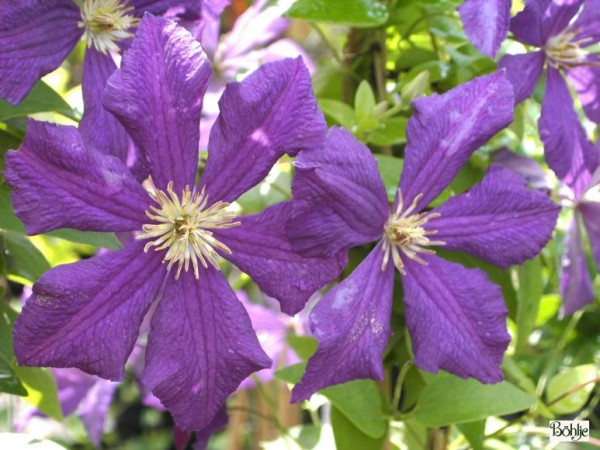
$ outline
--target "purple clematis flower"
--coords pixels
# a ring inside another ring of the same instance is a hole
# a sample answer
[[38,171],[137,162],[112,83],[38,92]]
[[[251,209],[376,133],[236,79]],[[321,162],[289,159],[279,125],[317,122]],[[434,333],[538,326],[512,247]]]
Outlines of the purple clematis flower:
[[510,19],[511,0],[465,0],[462,5],[458,8],[465,32],[476,48],[489,57],[495,58],[501,44],[506,38],[508,34]]
[[142,187],[119,159],[88,149],[75,128],[31,121],[20,150],[7,153],[5,177],[13,189],[12,198],[16,212],[30,235],[64,227],[83,230],[136,232],[136,239],[125,244],[123,249],[50,270],[37,283],[14,328],[15,353],[20,364],[59,367],[74,367],[110,380],[122,379],[125,362],[135,343],[142,320],[153,303],[158,302],[151,321],[143,381],[170,411],[180,429],[202,429],[214,418],[227,398],[249,374],[272,364],[260,346],[247,314],[218,268],[223,257],[251,276],[265,293],[278,299],[284,312],[292,315],[300,310],[313,292],[339,274],[346,258],[304,258],[294,254],[284,230],[293,210],[289,201],[275,205],[258,215],[237,217],[226,206],[262,179],[281,155],[321,148],[326,131],[325,120],[317,108],[308,72],[299,58],[265,65],[242,82],[229,84],[221,99],[221,113],[211,132],[208,162],[196,187],[201,102],[211,71],[202,49],[189,33],[170,21],[145,15],[132,45],[123,58],[121,69],[110,77],[103,104],[119,119],[143,155],[152,175]]
[[[508,77],[515,88],[515,97],[517,104],[531,96],[545,68],[547,73],[545,94],[539,126],[540,136],[544,142],[547,163],[560,179],[567,175],[573,155],[572,145],[574,128],[564,122],[563,117],[570,114],[567,110],[572,108],[573,102],[564,77],[575,90],[586,114],[593,122],[600,123],[600,57],[587,49],[600,41],[600,0],[527,0],[525,9],[511,20],[511,30],[516,38],[524,44],[539,47],[537,51],[522,54],[506,55],[499,61],[499,67],[505,69]],[[588,167],[594,167],[596,161],[586,160]]]
[[294,185],[295,213],[290,225],[290,234],[296,250],[307,255],[335,254],[350,247],[376,241],[376,246],[351,275],[325,295],[310,314],[311,331],[320,343],[316,354],[310,359],[302,380],[293,390],[293,401],[304,400],[320,388],[358,378],[383,379],[382,354],[390,334],[390,320],[395,268],[400,272],[404,291],[405,317],[411,335],[416,366],[432,372],[443,369],[462,377],[474,377],[487,384],[502,380],[500,365],[510,338],[506,330],[506,310],[500,289],[480,269],[470,269],[438,257],[431,247],[442,246],[450,250],[465,251],[486,261],[504,268],[536,255],[551,236],[559,209],[546,195],[526,188],[524,179],[496,164],[492,165],[484,179],[470,190],[429,211],[425,209],[448,185],[473,151],[512,121],[513,96],[510,84],[502,73],[472,80],[445,94],[418,99],[413,103],[415,112],[408,125],[408,146],[395,204],[390,212],[385,188],[373,156],[345,130],[332,128],[323,153],[299,155]]
[[[13,0],[3,5],[0,11],[0,97],[13,104],[18,104],[42,76],[58,68],[80,39],[86,40],[87,46],[83,70],[82,89],[85,108],[79,130],[88,147],[126,159],[130,144],[126,132],[116,119],[102,107],[102,96],[108,77],[117,69],[112,55],[127,47],[142,16],[146,12],[192,20],[200,20],[203,0],[82,0],[80,7],[72,0]],[[204,0],[213,10],[218,4],[218,0]]]

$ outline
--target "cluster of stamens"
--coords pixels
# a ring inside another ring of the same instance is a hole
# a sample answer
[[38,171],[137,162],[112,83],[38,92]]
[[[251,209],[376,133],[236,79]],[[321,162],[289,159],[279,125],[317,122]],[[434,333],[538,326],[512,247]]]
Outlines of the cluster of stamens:
[[127,6],[127,1],[120,2],[119,0],[84,0],[81,10],[81,14],[82,20],[78,22],[78,26],[85,29],[84,40],[86,40],[88,49],[93,46],[97,51],[106,54],[113,52],[118,52],[119,48],[117,42],[121,40],[133,37],[133,33],[129,32],[131,28],[138,25],[139,19],[129,15],[135,8]]
[[549,65],[556,69],[566,69],[581,65],[596,65],[595,62],[586,60],[590,53],[584,48],[592,39],[588,37],[579,40],[575,40],[580,31],[567,28],[560,33],[549,38],[544,48]]
[[435,254],[434,250],[426,248],[430,246],[443,246],[446,242],[430,240],[429,236],[436,234],[438,230],[427,230],[422,227],[430,220],[440,217],[440,213],[425,212],[412,214],[424,194],[417,195],[411,205],[403,211],[404,206],[402,192],[398,188],[398,204],[395,211],[389,218],[384,227],[383,251],[384,255],[381,270],[385,270],[391,257],[395,267],[402,275],[406,275],[401,253],[421,264],[428,264],[418,254]]
[[207,207],[208,201],[204,186],[200,192],[194,193],[186,186],[181,196],[181,201],[173,189],[173,182],[168,184],[166,193],[153,187],[150,180],[150,185],[147,189],[151,197],[159,206],[150,206],[145,214],[156,223],[142,225],[142,231],[136,235],[136,239],[154,239],[144,247],[145,253],[154,246],[156,251],[166,250],[163,262],[168,262],[168,271],[177,263],[178,267],[175,278],[178,279],[182,270],[188,271],[191,263],[197,280],[199,276],[199,263],[206,269],[209,263],[218,270],[221,258],[217,250],[231,255],[231,250],[213,236],[211,229],[226,229],[240,225],[239,221],[235,222],[236,214],[227,210],[229,203],[219,201]]

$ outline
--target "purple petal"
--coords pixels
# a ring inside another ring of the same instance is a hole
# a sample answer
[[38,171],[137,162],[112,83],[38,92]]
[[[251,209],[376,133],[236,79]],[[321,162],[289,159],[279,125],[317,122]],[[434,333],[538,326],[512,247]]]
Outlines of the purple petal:
[[36,234],[59,228],[71,228],[96,231],[130,231],[139,229],[147,219],[144,213],[149,204],[150,197],[118,159],[86,149],[78,132],[74,127],[58,125],[30,120],[27,133],[19,150],[7,152],[5,178],[13,188],[12,199],[17,216],[23,221],[28,234]]
[[394,280],[394,267],[391,263],[382,271],[382,253],[381,245],[377,245],[348,278],[334,288],[320,300],[310,314],[310,324],[312,332],[319,343],[317,351],[309,361],[301,382],[295,386],[292,392],[292,402],[297,402],[307,399],[315,392],[331,385],[361,378],[383,379],[382,354],[391,333],[389,328]]
[[259,214],[240,217],[241,225],[230,229],[214,230],[214,236],[231,249],[232,255],[222,255],[251,277],[266,294],[280,301],[282,311],[291,316],[301,310],[314,292],[339,276],[346,263],[345,255],[319,258],[313,257],[303,257],[292,250],[292,245],[287,236],[287,224],[292,218],[292,202],[284,202],[272,206]]
[[146,15],[130,48],[123,58],[121,69],[109,78],[103,105],[117,116],[144,155],[157,188],[164,189],[170,181],[174,182],[174,192],[181,192],[186,185],[193,185],[197,168],[200,114],[202,99],[211,73],[209,65],[200,45],[186,30],[167,20]]
[[587,231],[594,258],[599,269],[600,267],[600,202],[584,201],[579,204],[579,210],[581,213],[585,227]]
[[76,369],[53,369],[52,373],[56,381],[59,399],[63,415],[66,416],[73,414],[94,384],[99,380],[99,378]]
[[444,190],[475,150],[512,121],[514,102],[512,86],[502,72],[480,77],[461,85],[442,95],[433,94],[432,96],[419,98],[413,102],[415,112],[409,121],[407,131],[408,143],[404,168],[400,181],[400,185],[406,204],[410,204],[419,194],[424,194],[419,204],[420,210]]
[[542,33],[542,25],[544,14],[551,0],[525,0],[525,9],[517,14],[511,21],[510,26],[510,30],[518,40],[526,44],[539,47],[543,46],[545,39]]
[[579,11],[585,0],[553,0],[549,2],[548,7],[545,12],[542,24],[542,33],[544,40],[565,30],[573,18]]
[[[596,123],[600,123],[600,58],[591,56],[587,61],[597,66],[586,66],[588,65],[575,66],[567,71],[567,78],[571,85],[577,93],[584,111],[589,118]],[[600,19],[598,24],[600,27]]]
[[211,268],[201,271],[199,280],[186,273],[178,280],[167,284],[164,295],[153,317],[146,355],[146,364],[142,381],[149,387],[171,413],[178,427],[182,429],[202,429],[216,416],[230,394],[237,388],[241,381],[255,371],[270,366],[271,362],[260,346],[245,310],[220,272]]
[[526,180],[528,185],[533,189],[546,192],[550,192],[551,186],[548,178],[544,170],[539,163],[532,158],[515,153],[505,147],[496,151],[491,154],[493,160],[501,164],[505,167],[519,174]]
[[576,218],[571,221],[568,228],[565,240],[565,251],[562,259],[561,286],[561,292],[563,299],[562,316],[569,315],[584,307],[586,305],[594,301],[595,296],[589,272],[586,265],[586,259],[581,236]]
[[489,280],[484,272],[478,269],[471,269],[432,256],[427,258],[428,265],[422,265],[410,259],[405,262],[407,274],[403,279],[406,322],[410,332],[417,367],[435,373],[441,368],[464,378],[473,377],[484,383],[494,383],[502,380],[501,363],[510,339],[506,329],[506,320],[507,312],[500,288]]
[[225,8],[231,4],[231,0],[203,0],[202,5],[202,16],[204,21],[214,21],[219,19],[219,17]]
[[81,19],[79,8],[72,0],[12,0],[3,3],[0,9],[0,97],[16,105],[26,96],[37,81],[43,76],[59,67],[81,37],[83,30],[78,27],[77,22]]
[[84,371],[107,379],[116,380],[123,378],[125,362],[135,343],[142,320],[156,295],[165,275],[165,271],[161,265],[161,255],[155,252],[147,254],[143,253],[144,244],[135,242],[116,252],[111,252],[72,264],[59,266],[44,274],[34,286],[32,297],[28,300],[15,324],[14,333],[15,353],[20,364],[31,366],[76,367]]
[[583,10],[575,22],[572,26],[572,29],[579,30],[577,37],[578,40],[583,39],[589,39],[586,43],[587,45],[591,45],[600,41],[600,3],[596,0],[585,1]]
[[293,184],[293,218],[288,225],[288,233],[293,242],[294,250],[306,256],[334,255],[343,250],[377,240],[382,236],[384,225],[390,214],[390,210],[385,187],[381,178],[376,160],[369,149],[355,139],[351,133],[343,129],[335,127],[329,131],[325,146],[321,151],[303,152],[296,158],[296,172]]
[[102,54],[93,48],[89,48],[86,52],[84,63],[82,86],[85,111],[79,126],[79,131],[88,149],[115,156],[125,163],[127,159],[129,144],[129,139],[123,127],[115,117],[106,110],[102,104],[102,99],[107,81],[115,70],[116,66],[111,56]]
[[498,164],[492,164],[483,180],[466,193],[451,198],[444,204],[434,210],[442,216],[430,221],[423,227],[438,230],[435,239],[446,243],[444,249],[464,251],[493,264],[506,268],[513,264],[520,264],[538,254],[552,236],[560,208],[546,194],[526,188],[524,178]]
[[82,419],[91,442],[100,449],[105,429],[105,420],[115,392],[119,383],[116,383],[101,379],[97,379],[97,381],[91,388],[86,397],[79,407],[78,416]]
[[211,131],[209,146],[209,156],[201,183],[207,185],[207,192],[212,199],[230,202],[263,179],[277,160],[286,153],[293,156],[302,150],[312,150],[322,147],[326,132],[326,125],[323,115],[318,109],[312,88],[310,76],[301,59],[297,58],[266,64],[241,82],[228,84],[219,103],[220,114]]
[[491,58],[495,58],[501,44],[507,36],[509,27],[511,2],[510,0],[465,0],[462,5],[458,8],[464,28],[465,32],[473,44],[483,53]]
[[589,143],[573,106],[573,101],[565,82],[560,72],[552,68],[547,69],[546,90],[539,121],[539,133],[544,144],[546,161],[559,178],[563,179],[576,168],[579,160],[578,153],[583,158],[584,166],[593,167],[597,164],[597,153]]
[[209,424],[202,429],[195,432],[195,441],[193,447],[194,450],[206,450],[211,436],[215,433],[223,429],[227,424],[229,419],[226,406],[223,406]]
[[157,16],[162,15],[171,10],[181,17],[188,20],[197,20],[201,18],[203,3],[210,3],[216,0],[129,0],[128,5],[134,7],[134,15],[141,17],[146,13],[150,13]]
[[545,53],[542,51],[528,53],[511,55],[511,54],[504,55],[498,63],[498,69],[504,69],[507,77],[513,86],[515,95],[515,103],[520,103],[531,96],[541,76],[545,62]]

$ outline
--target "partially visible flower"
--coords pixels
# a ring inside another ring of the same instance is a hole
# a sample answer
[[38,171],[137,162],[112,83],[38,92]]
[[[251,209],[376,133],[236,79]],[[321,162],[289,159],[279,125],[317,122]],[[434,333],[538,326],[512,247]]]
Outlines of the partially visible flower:
[[141,186],[119,159],[88,149],[75,128],[31,121],[20,150],[7,153],[5,177],[11,186],[16,213],[32,235],[57,228],[136,233],[137,239],[126,243],[123,249],[52,269],[40,278],[14,327],[15,353],[20,364],[77,368],[114,381],[123,378],[125,362],[137,339],[140,324],[153,303],[158,302],[151,321],[143,381],[173,415],[179,428],[199,430],[210,424],[228,397],[250,373],[272,364],[260,346],[247,314],[219,269],[221,259],[227,259],[253,278],[265,293],[279,299],[283,311],[292,315],[301,309],[313,292],[339,275],[345,255],[328,258],[303,258],[293,253],[285,231],[293,209],[290,202],[279,203],[256,215],[236,217],[227,205],[263,179],[281,155],[320,150],[326,130],[323,115],[318,111],[308,72],[299,59],[266,64],[242,82],[229,84],[221,99],[221,113],[210,133],[209,156],[203,175],[196,187],[201,102],[211,71],[202,49],[190,34],[170,21],[146,15],[119,69],[109,80],[103,104],[119,119],[143,155],[152,176]]
[[291,20],[281,17],[290,6],[290,0],[281,0],[275,3],[269,0],[256,0],[244,13],[239,16],[230,32],[221,36],[220,21],[205,20],[199,39],[213,66],[213,73],[204,99],[201,125],[201,136],[200,149],[206,148],[210,130],[219,113],[218,100],[228,82],[238,80],[257,69],[261,65],[267,62],[276,61],[289,57],[301,57],[311,73],[313,69],[312,61],[300,46],[290,39],[281,38],[289,26]]
[[495,58],[502,42],[506,39],[509,28],[510,18],[511,0],[465,0],[458,9],[463,23],[464,30],[470,40],[475,46],[480,51],[491,58]]
[[527,182],[528,186],[534,189],[549,193],[552,187],[550,183],[549,179],[541,165],[533,159],[526,156],[520,155],[504,147],[491,153],[493,160],[501,164],[505,167],[521,175]]
[[[547,163],[560,179],[568,173],[572,158],[572,142],[582,137],[576,135],[579,129],[563,119],[574,105],[564,77],[575,90],[586,114],[593,122],[600,123],[600,56],[590,48],[600,41],[600,0],[526,0],[526,8],[512,19],[510,28],[516,39],[527,45],[539,48],[535,51],[522,54],[506,55],[499,61],[499,68],[504,69],[515,90],[515,99],[518,104],[531,96],[545,68],[546,70],[546,88],[539,125],[540,136],[544,142]],[[590,168],[598,163],[592,159],[596,155],[586,155],[586,165]]]
[[415,112],[408,125],[408,146],[395,204],[390,212],[385,187],[371,152],[343,129],[331,129],[324,152],[299,155],[293,189],[295,200],[294,217],[289,226],[295,249],[306,255],[335,254],[350,247],[376,241],[377,245],[351,275],[325,295],[310,314],[311,331],[320,343],[316,354],[310,359],[302,380],[293,390],[293,401],[300,401],[326,386],[358,378],[383,379],[382,353],[389,338],[395,267],[401,275],[404,297],[404,315],[411,336],[416,366],[434,372],[443,369],[462,377],[474,377],[483,382],[492,383],[502,380],[500,365],[510,338],[506,330],[506,309],[500,288],[491,282],[483,270],[467,268],[436,256],[434,248],[439,246],[452,251],[463,251],[503,268],[535,256],[551,237],[559,209],[546,195],[526,188],[522,178],[496,164],[492,165],[484,179],[470,190],[431,210],[425,209],[448,185],[474,151],[512,121],[513,96],[510,84],[501,73],[473,80],[439,96],[423,97],[413,102]]

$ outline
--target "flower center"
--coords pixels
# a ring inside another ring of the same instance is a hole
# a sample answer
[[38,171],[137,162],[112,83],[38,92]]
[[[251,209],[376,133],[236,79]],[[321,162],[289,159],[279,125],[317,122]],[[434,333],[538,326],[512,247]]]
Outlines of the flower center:
[[590,53],[583,48],[592,38],[584,38],[579,40],[575,40],[579,32],[578,30],[571,30],[568,28],[558,34],[549,38],[544,49],[550,65],[555,69],[568,68],[580,65],[587,65],[586,60]]
[[390,216],[384,227],[384,239],[382,248],[384,253],[382,265],[382,270],[385,270],[390,259],[390,255],[396,269],[403,275],[406,275],[402,258],[401,252],[407,257],[425,265],[428,263],[420,257],[418,253],[429,254],[435,254],[435,251],[425,247],[433,246],[442,246],[446,243],[442,241],[431,241],[428,236],[436,234],[438,230],[425,230],[423,227],[429,220],[440,217],[439,213],[424,212],[415,214],[411,214],[415,209],[423,194],[419,194],[408,208],[403,211],[403,198],[401,190],[398,188],[398,205],[395,212]]
[[82,20],[77,23],[80,28],[85,28],[84,39],[87,43],[88,48],[94,46],[96,50],[107,55],[110,51],[118,52],[119,48],[116,42],[125,39],[133,37],[132,33],[128,31],[139,23],[139,19],[128,15],[135,9],[127,5],[127,0],[121,3],[119,0],[84,0],[81,10],[81,14]]
[[167,250],[162,262],[168,261],[168,271],[177,263],[178,267],[175,278],[178,279],[182,269],[189,270],[190,262],[193,267],[195,278],[199,279],[199,261],[204,268],[208,268],[207,261],[218,270],[221,258],[216,249],[231,255],[231,250],[225,245],[214,238],[211,229],[225,229],[240,225],[240,221],[234,222],[235,214],[226,210],[230,204],[225,202],[217,202],[208,207],[208,197],[205,193],[205,185],[199,193],[192,193],[187,185],[180,198],[173,190],[173,181],[167,185],[167,193],[161,190],[157,190],[150,179],[150,186],[146,188],[150,196],[159,206],[151,205],[145,214],[156,223],[142,225],[142,231],[136,235],[136,239],[152,239],[144,248],[145,253],[153,246],[156,251]]

